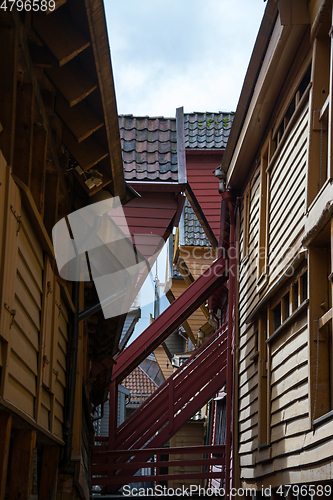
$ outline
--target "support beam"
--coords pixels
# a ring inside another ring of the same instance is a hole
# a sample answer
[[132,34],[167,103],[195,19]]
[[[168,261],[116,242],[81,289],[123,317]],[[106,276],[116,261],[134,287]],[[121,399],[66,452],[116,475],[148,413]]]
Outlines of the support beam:
[[15,431],[11,464],[11,478],[9,494],[9,500],[30,500],[30,496],[32,492],[34,465],[34,451],[36,440],[36,431],[24,429]]
[[0,119],[3,129],[0,136],[0,148],[7,163],[10,167],[13,163],[16,108],[16,89],[18,44],[17,33],[15,28],[11,26],[0,24],[0,59],[4,69],[1,74],[0,83]]
[[11,414],[3,412],[4,413],[0,413],[0,500],[4,500],[5,496],[8,461],[10,444],[11,428],[12,422],[12,418]]
[[41,473],[41,477],[39,489],[38,500],[54,500],[56,496],[57,485],[58,467],[60,448],[59,446],[44,446],[43,449],[42,460]]
[[44,213],[45,193],[46,169],[47,139],[47,132],[42,125],[35,123],[33,127],[33,137],[32,160],[33,167],[31,171],[30,182],[30,188],[32,196],[36,204],[36,206],[42,218]]
[[69,129],[79,143],[83,141],[93,133],[104,125],[104,123],[86,103],[82,102],[71,108],[61,96],[57,100],[55,110],[61,119]]
[[83,141],[79,143],[69,130],[64,126],[63,139],[64,143],[74,158],[78,163],[84,171],[88,170],[108,156],[108,153],[92,136]]
[[97,88],[97,85],[74,59],[64,66],[60,67],[54,67],[46,71],[47,75],[52,82],[58,89],[71,107],[77,104],[87,97],[92,92]]
[[117,357],[117,363],[114,369],[112,380],[116,379],[119,383],[130,373],[172,333],[211,295],[228,279],[228,272],[227,272],[224,258],[220,257],[174,302],[129,346]]
[[12,169],[14,174],[27,186],[30,184],[31,168],[32,164],[33,134],[34,104],[34,94],[33,87],[30,83],[26,85],[19,85],[17,88],[16,124],[15,129],[15,145]]
[[65,14],[62,10],[58,10],[47,16],[45,14],[35,13],[33,20],[33,26],[39,36],[48,47],[59,62],[59,66],[62,66],[68,62],[90,45],[90,41],[81,33],[69,16]]
[[52,232],[54,226],[58,220],[58,213],[59,191],[59,178],[57,172],[46,172],[46,176],[45,191],[49,195],[45,198],[44,213],[44,224],[50,236]]

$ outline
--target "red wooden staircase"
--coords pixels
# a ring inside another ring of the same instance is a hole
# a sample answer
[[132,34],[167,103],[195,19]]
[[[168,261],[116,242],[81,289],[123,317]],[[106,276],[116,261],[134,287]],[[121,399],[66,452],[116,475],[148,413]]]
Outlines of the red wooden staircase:
[[[119,486],[135,480],[134,475],[139,468],[153,466],[149,461],[155,453],[154,451],[167,442],[191,416],[197,412],[226,382],[227,342],[228,327],[224,325],[209,339],[168,379],[116,430],[113,443],[113,451],[107,451],[107,447],[96,445],[92,459],[92,485],[99,485]],[[216,463],[216,457],[206,458],[207,472],[202,474],[207,478],[211,477],[210,466]],[[224,466],[222,457],[217,461]],[[224,450],[219,449],[219,455]],[[147,452],[143,453],[146,448]]]

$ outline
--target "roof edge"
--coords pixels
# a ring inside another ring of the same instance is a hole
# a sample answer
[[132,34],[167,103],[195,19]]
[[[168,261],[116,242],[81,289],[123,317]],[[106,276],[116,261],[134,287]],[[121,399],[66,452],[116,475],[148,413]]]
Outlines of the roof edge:
[[274,0],[268,0],[268,1],[255,43],[244,81],[235,114],[230,134],[221,164],[223,170],[227,171],[233,155],[239,136],[241,132],[259,74],[275,23],[276,18],[278,14],[278,9]]

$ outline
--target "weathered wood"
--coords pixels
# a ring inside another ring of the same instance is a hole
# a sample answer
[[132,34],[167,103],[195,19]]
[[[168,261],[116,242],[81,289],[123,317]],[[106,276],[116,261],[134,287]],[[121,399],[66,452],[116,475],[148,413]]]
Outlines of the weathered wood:
[[18,189],[9,173],[9,167],[7,167],[8,183],[7,182],[8,196],[5,217],[5,224],[6,230],[5,239],[4,260],[5,264],[3,269],[1,287],[1,302],[0,329],[2,338],[7,342],[4,348],[5,355],[2,369],[1,386],[0,394],[5,400],[7,392],[8,366],[9,362],[11,335],[11,331],[15,314],[15,281],[12,277],[16,275],[18,250],[18,240],[19,218],[21,215],[21,203],[20,194]]
[[12,169],[13,167],[13,174],[17,176],[25,184],[29,186],[30,182],[32,159],[33,129],[34,107],[34,93],[32,85],[19,85],[17,89],[16,121],[15,132],[15,144]]
[[49,193],[45,199],[44,210],[44,224],[47,231],[50,236],[52,234],[52,230],[57,221],[59,196],[59,177],[57,173],[51,172],[46,172],[45,192]]
[[0,500],[4,500],[5,498],[6,484],[8,463],[11,433],[12,417],[10,413],[1,412],[0,415]]
[[54,3],[55,4],[55,8],[51,10],[49,6],[47,10],[46,13],[48,15],[50,14],[63,5],[68,1],[66,0],[55,0]]
[[16,500],[20,497],[20,500],[30,500],[30,495],[32,492],[34,465],[34,451],[36,440],[36,431],[27,429],[25,430],[16,430],[14,434],[13,447],[11,465],[11,479],[9,493],[9,500]]
[[34,16],[33,25],[38,34],[57,59],[59,63],[59,66],[62,66],[72,59],[90,45],[90,41],[81,33],[79,29],[74,23],[69,16],[65,14],[62,10],[58,10],[47,16],[39,13]]
[[82,142],[78,143],[76,139],[68,129],[64,126],[63,139],[64,143],[79,165],[84,171],[88,170],[99,162],[104,158],[108,157],[108,153],[93,137],[89,137]]
[[43,449],[42,460],[41,473],[40,477],[41,477],[38,496],[38,500],[55,500],[57,487],[58,466],[60,451],[60,446],[44,446]]
[[105,28],[105,18],[103,1],[99,0],[91,2],[85,0],[85,4],[91,39],[92,47],[95,59],[97,76],[100,90],[105,122],[105,128],[110,159],[107,163],[105,177],[113,180],[114,195],[119,196],[123,204],[127,199],[126,188],[124,178],[122,155],[120,139],[118,115],[112,70],[110,51],[107,37],[99,36],[99,32],[104,32]]
[[83,141],[93,133],[104,125],[104,123],[84,101],[71,108],[63,98],[59,97],[56,103],[56,111],[59,116],[72,133],[79,143]]
[[77,61],[71,61],[64,66],[51,68],[46,72],[52,82],[58,89],[65,98],[69,105],[73,106],[84,99],[97,88],[97,85],[79,65]]
[[42,218],[44,213],[45,189],[46,165],[47,143],[47,131],[40,125],[35,123],[33,129],[32,165],[31,174],[29,187],[37,208]]
[[53,326],[55,310],[54,294],[55,288],[55,277],[51,265],[50,260],[46,255],[44,276],[42,310],[42,320],[41,337],[43,348],[41,351],[43,355],[42,358],[42,382],[46,387],[50,387],[51,377],[51,360],[53,353],[52,354],[53,330]]
[[327,247],[321,248],[312,248],[309,254],[309,287],[311,300],[309,305],[310,337],[310,366],[311,410],[312,418],[316,419],[330,410],[330,403],[329,386],[327,376],[329,372],[329,352],[328,348],[329,344],[327,325],[322,327],[319,332],[319,319],[322,315],[322,309],[321,304],[328,304],[328,299],[327,278],[328,274],[327,269],[328,257]]
[[[329,85],[330,37],[325,38],[316,38],[313,47],[312,80],[312,90],[310,108],[310,115],[312,119],[314,112],[321,109],[329,92]],[[321,128],[314,129],[312,126],[310,130],[309,157],[309,165],[307,191],[307,206],[309,206],[319,191],[327,177],[327,130],[322,132]]]
[[9,25],[1,25],[0,34],[0,59],[3,68],[6,68],[2,72],[0,80],[0,103],[1,115],[0,117],[3,129],[0,135],[0,148],[8,164],[12,166],[13,162],[15,131],[16,105],[17,70],[18,44],[16,29]]

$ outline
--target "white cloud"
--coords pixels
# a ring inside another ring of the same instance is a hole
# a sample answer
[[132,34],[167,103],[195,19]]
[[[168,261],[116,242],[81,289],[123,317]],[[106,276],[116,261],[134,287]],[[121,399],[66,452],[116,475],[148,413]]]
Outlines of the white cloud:
[[239,95],[265,5],[261,0],[179,0],[148,0],[117,2],[105,1],[119,113],[131,113],[135,115],[175,116],[175,107],[184,106],[186,112],[195,111],[235,111]]

